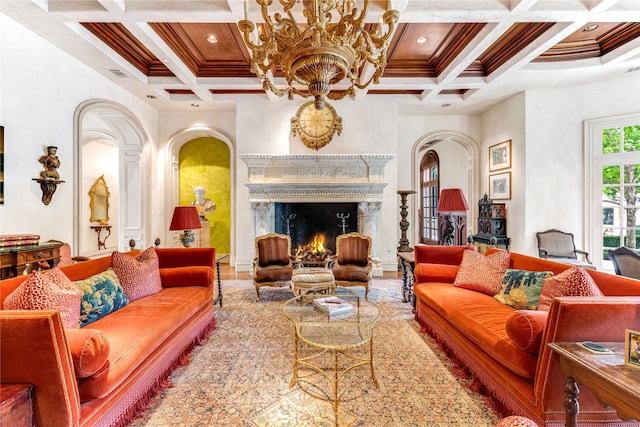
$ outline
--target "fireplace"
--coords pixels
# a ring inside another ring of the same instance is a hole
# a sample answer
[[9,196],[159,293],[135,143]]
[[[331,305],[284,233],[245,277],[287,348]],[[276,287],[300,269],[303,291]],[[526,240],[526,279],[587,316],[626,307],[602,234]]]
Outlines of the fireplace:
[[[327,255],[335,254],[335,242],[338,235],[358,230],[358,203],[275,203],[275,232],[289,235],[291,239],[292,254],[301,256],[306,260],[322,262]],[[321,242],[323,253],[318,253],[318,246]]]
[[[293,241],[298,242],[298,236],[291,234],[299,231],[292,228],[289,221],[289,234],[285,224],[279,223],[286,206],[307,205],[323,209],[325,204],[350,205],[349,216],[345,221],[350,225],[346,232],[357,231],[372,238],[372,257],[377,257],[377,242],[378,218],[382,208],[383,192],[387,184],[384,180],[384,171],[386,163],[391,159],[392,155],[238,155],[248,166],[248,182],[244,185],[248,188],[250,205],[254,215],[254,235],[258,236],[273,232],[279,232],[292,235],[292,246],[297,247]],[[328,237],[330,249],[335,252],[335,231],[342,231],[333,219],[310,220],[312,224],[317,222],[326,223],[325,233]],[[342,212],[337,210],[327,216],[336,215]],[[378,273],[383,274],[380,266]],[[378,271],[374,267],[374,275]]]

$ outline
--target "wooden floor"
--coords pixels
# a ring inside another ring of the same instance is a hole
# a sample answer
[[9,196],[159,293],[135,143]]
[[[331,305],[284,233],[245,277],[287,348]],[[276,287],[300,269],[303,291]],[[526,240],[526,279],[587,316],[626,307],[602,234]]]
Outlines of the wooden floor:
[[[236,272],[234,267],[230,266],[230,264],[220,263],[220,278],[223,280],[252,280],[248,272]],[[402,278],[402,272],[385,271],[382,278]]]

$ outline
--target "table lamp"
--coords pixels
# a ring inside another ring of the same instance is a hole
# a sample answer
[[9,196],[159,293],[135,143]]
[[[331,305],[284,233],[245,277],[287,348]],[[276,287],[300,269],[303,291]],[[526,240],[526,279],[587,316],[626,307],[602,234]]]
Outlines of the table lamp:
[[180,239],[183,245],[188,248],[193,244],[195,237],[192,230],[202,228],[202,227],[196,206],[178,206],[174,208],[172,220],[170,226],[170,231],[178,231],[183,230]]
[[442,189],[438,202],[437,212],[446,214],[445,216],[446,226],[445,224],[444,240],[446,245],[452,245],[455,227],[453,217],[451,214],[454,212],[465,212],[469,209],[465,198],[461,189],[457,188],[452,189]]

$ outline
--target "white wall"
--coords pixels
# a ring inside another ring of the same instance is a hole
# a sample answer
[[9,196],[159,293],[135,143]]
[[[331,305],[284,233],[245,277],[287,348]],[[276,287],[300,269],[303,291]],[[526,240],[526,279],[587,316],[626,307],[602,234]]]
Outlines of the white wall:
[[522,244],[525,240],[524,216],[522,212],[529,201],[537,205],[538,201],[531,201],[529,194],[525,186],[528,181],[528,176],[523,173],[528,165],[525,155],[525,94],[521,93],[508,99],[481,115],[483,129],[480,150],[480,156],[479,179],[481,196],[489,193],[489,147],[511,139],[512,159],[512,168],[493,172],[490,174],[507,172],[511,172],[511,200],[505,200],[507,224],[507,233],[511,240],[510,250],[517,252],[526,252],[526,247]]
[[[31,233],[40,234],[42,240],[56,239],[68,242],[73,241],[74,167],[73,161],[74,145],[74,112],[81,103],[89,99],[107,99],[124,105],[136,114],[153,139],[157,125],[157,112],[141,100],[132,96],[118,86],[26,29],[4,15],[0,14],[0,124],[5,127],[5,204],[0,207],[0,234]],[[57,146],[61,165],[58,171],[64,183],[60,184],[50,204],[46,207],[41,201],[42,193],[39,186],[32,178],[38,177],[42,168],[37,159],[44,154],[48,144]]]
[[[80,104],[93,99],[104,99],[122,105],[139,120],[149,136],[149,193],[146,201],[150,208],[149,239],[166,235],[170,218],[172,183],[169,145],[185,135],[195,135],[202,131],[227,141],[235,154],[314,154],[296,137],[290,136],[290,120],[304,100],[268,100],[266,95],[234,97],[222,109],[187,111],[158,111],[1,14],[0,122],[5,128],[5,205],[0,207],[0,234],[37,233],[44,239],[73,240],[74,170],[73,159],[74,113]],[[331,102],[343,120],[343,133],[317,153],[322,154],[390,154],[395,157],[386,165],[383,208],[378,225],[378,253],[388,271],[395,269],[399,231],[399,189],[416,189],[415,148],[431,135],[446,134],[452,142],[441,142],[435,146],[443,160],[442,184],[463,187],[462,171],[448,171],[469,159],[459,159],[463,153],[461,141],[467,142],[466,152],[475,152],[478,168],[474,172],[475,188],[469,188],[468,203],[475,204],[488,188],[488,146],[512,139],[512,198],[508,203],[508,227],[513,251],[535,253],[535,231],[555,227],[575,232],[581,245],[583,200],[582,171],[582,122],[587,119],[640,111],[640,80],[636,73],[605,82],[551,90],[537,90],[517,95],[497,105],[483,114],[470,116],[428,115],[417,106],[388,97],[369,95],[365,101],[344,100]],[[233,212],[232,260],[246,266],[254,255],[253,214],[248,203],[247,166],[236,158],[232,166]],[[33,180],[42,169],[37,160],[45,151],[46,145],[56,145],[61,162],[60,175],[66,182],[60,185],[49,206],[42,205],[39,185]],[[409,198],[411,216],[409,235],[414,236],[416,196]],[[472,213],[470,223],[477,221]]]

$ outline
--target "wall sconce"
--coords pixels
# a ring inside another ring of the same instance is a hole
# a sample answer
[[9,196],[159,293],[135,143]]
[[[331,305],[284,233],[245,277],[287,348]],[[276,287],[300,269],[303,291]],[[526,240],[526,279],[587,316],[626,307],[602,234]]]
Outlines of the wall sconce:
[[446,225],[444,239],[446,245],[452,245],[454,235],[455,225],[451,213],[456,212],[465,212],[469,209],[465,198],[461,189],[455,188],[457,189],[443,189],[440,194],[437,210],[438,213],[446,213],[445,217]]
[[188,248],[193,244],[195,237],[192,230],[202,228],[198,214],[197,208],[194,206],[178,206],[174,208],[172,220],[169,229],[172,231],[178,231],[182,230],[185,231],[181,234],[180,239],[183,245]]

